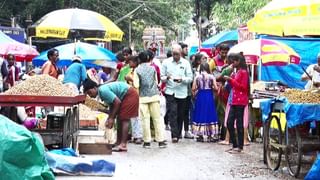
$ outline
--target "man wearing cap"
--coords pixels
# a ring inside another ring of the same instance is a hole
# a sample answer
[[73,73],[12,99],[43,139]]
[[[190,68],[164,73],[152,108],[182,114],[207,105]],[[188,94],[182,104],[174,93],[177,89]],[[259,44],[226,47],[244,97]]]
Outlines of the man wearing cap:
[[70,88],[77,94],[79,94],[79,90],[81,85],[87,77],[86,70],[85,66],[81,63],[81,57],[77,56],[74,56],[72,59],[72,63],[68,68],[65,73],[63,83],[64,84]]
[[308,81],[306,85],[305,84],[305,89],[309,90],[312,89],[316,88],[316,89],[320,88],[320,52],[317,57],[317,62],[318,63],[309,65],[305,72],[302,74],[301,79],[301,80],[306,81]]

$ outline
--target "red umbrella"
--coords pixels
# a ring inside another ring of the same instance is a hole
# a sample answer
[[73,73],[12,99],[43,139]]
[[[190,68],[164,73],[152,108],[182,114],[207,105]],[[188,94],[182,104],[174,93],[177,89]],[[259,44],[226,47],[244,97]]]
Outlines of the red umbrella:
[[29,45],[17,42],[11,42],[7,43],[0,43],[0,55],[5,57],[9,54],[13,54],[15,57],[16,61],[24,62],[23,61],[31,62],[33,58],[39,55],[38,51],[30,46]]
[[15,55],[17,61],[32,61],[33,58],[39,54],[35,49],[27,45],[14,40],[6,35],[2,32],[0,30],[0,56],[4,56],[5,58],[8,54],[12,54]]

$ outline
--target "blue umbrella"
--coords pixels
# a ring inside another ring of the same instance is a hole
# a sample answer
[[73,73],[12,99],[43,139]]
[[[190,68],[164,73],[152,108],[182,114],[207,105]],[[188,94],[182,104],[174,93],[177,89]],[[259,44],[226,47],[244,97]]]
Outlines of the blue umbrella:
[[[112,67],[110,68],[115,68],[116,64],[116,58],[115,54],[108,50],[104,48],[94,45],[86,43],[81,42],[77,42],[75,43],[71,43],[62,45],[55,47],[59,52],[59,60],[57,65],[60,67],[67,66],[71,64],[73,55],[79,55],[82,59],[82,63],[86,65],[88,67],[93,67],[98,65],[103,66]],[[38,56],[33,59],[33,64],[36,66],[42,66],[47,60],[47,54],[48,50],[43,52]],[[100,63],[95,63],[98,62]]]
[[224,42],[231,41],[237,41],[238,39],[238,34],[237,30],[232,30],[230,31],[225,31],[220,33],[216,35],[215,35],[207,40],[203,42],[201,46],[204,48],[211,48],[216,46]]

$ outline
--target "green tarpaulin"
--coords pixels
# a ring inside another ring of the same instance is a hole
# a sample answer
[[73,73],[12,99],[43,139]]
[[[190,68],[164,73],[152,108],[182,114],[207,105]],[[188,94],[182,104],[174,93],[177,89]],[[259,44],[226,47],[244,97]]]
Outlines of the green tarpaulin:
[[34,134],[21,125],[19,125],[5,117],[0,114],[0,180],[43,180],[41,179],[48,180],[55,179],[54,175],[50,170],[44,155],[45,152],[44,147],[40,139]]

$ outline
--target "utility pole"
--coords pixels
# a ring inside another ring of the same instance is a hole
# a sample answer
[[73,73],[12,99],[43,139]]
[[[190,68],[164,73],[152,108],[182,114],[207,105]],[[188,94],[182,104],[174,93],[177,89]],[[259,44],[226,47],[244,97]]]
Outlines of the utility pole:
[[132,33],[132,16],[130,16],[129,19],[129,46],[131,49],[132,39],[131,40]]
[[202,32],[201,27],[201,12],[200,14],[201,10],[200,5],[200,0],[195,0],[195,6],[196,10],[195,10],[196,12],[197,22],[196,22],[198,29],[199,47],[198,45],[199,49],[198,47],[199,50],[201,46],[201,30]]
[[[32,22],[31,14],[29,14],[28,13],[27,18],[25,21],[27,26],[27,31],[28,43],[31,48],[32,45],[32,37],[30,32],[30,28],[32,24],[33,20]],[[31,64],[32,63],[28,62],[29,63],[25,62],[26,70],[26,72],[30,72],[28,71],[32,69],[28,69],[30,68],[29,67],[31,68]]]

